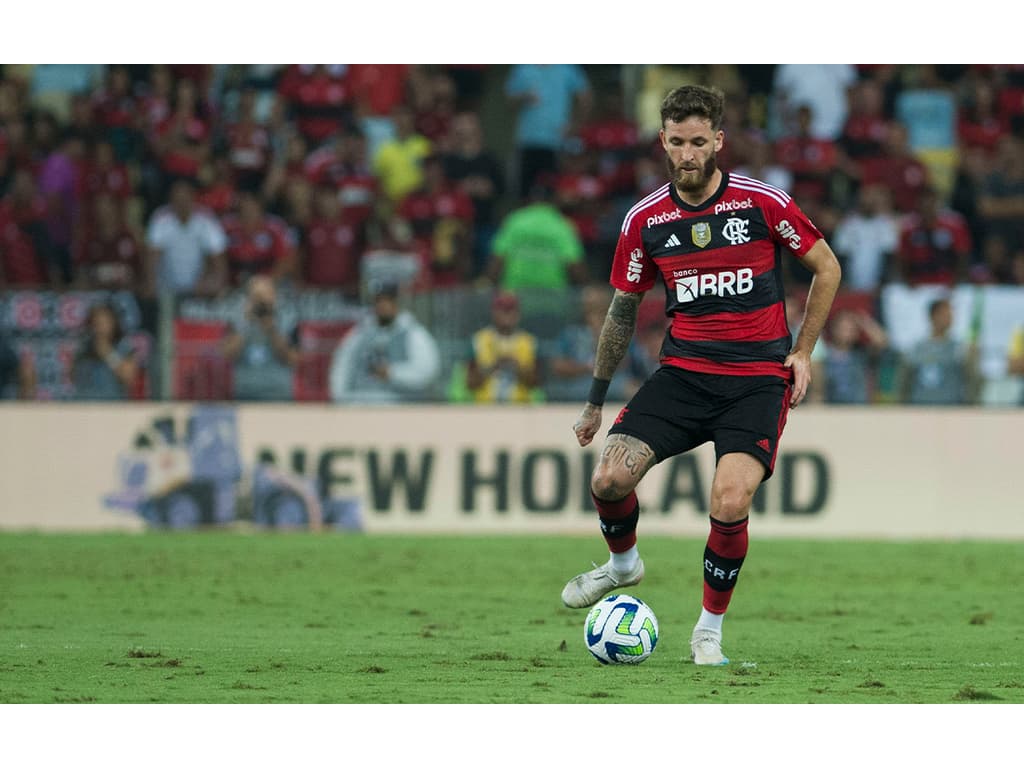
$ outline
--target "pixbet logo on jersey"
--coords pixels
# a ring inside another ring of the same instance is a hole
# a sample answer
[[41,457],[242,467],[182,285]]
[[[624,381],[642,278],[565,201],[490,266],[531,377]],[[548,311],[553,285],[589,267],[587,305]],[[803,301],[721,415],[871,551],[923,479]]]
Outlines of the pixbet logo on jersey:
[[655,225],[681,219],[683,214],[677,209],[675,209],[668,212],[648,217],[646,226],[651,227]]
[[693,275],[676,279],[677,302],[682,303],[692,302],[700,296],[710,295],[719,296],[739,295],[749,293],[753,287],[753,271],[750,267],[737,270],[727,270]]
[[751,198],[748,198],[743,201],[728,201],[717,203],[714,209],[714,214],[749,209],[753,208],[753,202]]

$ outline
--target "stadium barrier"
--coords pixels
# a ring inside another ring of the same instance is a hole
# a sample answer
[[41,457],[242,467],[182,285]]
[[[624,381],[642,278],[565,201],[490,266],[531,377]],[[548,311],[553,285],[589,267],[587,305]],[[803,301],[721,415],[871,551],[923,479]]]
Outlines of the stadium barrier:
[[[577,447],[571,428],[579,409],[568,406],[431,406],[343,408],[313,404],[239,406],[195,403],[57,404],[34,403],[0,406],[0,467],[0,530],[74,531],[245,525],[407,533],[567,532],[598,536],[587,485],[603,436],[585,449]],[[935,409],[804,406],[791,414],[773,476],[756,495],[751,525],[763,536],[883,538],[1024,538],[1024,507],[1020,498],[1018,441],[1024,430],[1024,409]],[[642,532],[702,537],[706,532],[707,501],[714,469],[713,449],[709,445],[654,467],[639,487]],[[605,411],[606,427],[616,412],[611,404]]]

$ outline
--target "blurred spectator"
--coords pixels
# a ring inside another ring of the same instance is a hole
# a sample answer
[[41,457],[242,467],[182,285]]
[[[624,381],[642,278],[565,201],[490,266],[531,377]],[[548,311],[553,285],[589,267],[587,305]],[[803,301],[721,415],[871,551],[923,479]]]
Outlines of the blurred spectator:
[[504,176],[499,160],[493,152],[485,148],[479,116],[473,112],[462,112],[453,119],[450,145],[447,153],[443,155],[445,177],[456,183],[472,202],[474,210],[471,276],[475,277],[483,273],[490,251],[490,245],[497,228],[497,206],[505,191]]
[[[647,195],[665,184],[667,179],[664,162],[641,149],[637,151],[634,161],[634,187],[638,194]],[[620,223],[613,236],[618,237]],[[620,210],[624,216],[628,208],[624,208]]]
[[893,206],[898,213],[910,213],[917,209],[919,196],[924,188],[928,186],[930,178],[928,168],[914,155],[908,144],[906,127],[897,120],[889,123],[883,155],[863,157],[855,164],[860,184],[884,184],[891,190]]
[[832,244],[835,251],[842,263],[844,288],[854,291],[877,292],[884,281],[891,278],[894,266],[893,260],[899,245],[900,223],[892,211],[889,190],[882,184],[865,184],[859,189],[856,209],[845,214],[837,225]]
[[141,148],[144,125],[139,100],[133,91],[131,76],[127,65],[110,65],[107,71],[103,86],[91,96],[91,105],[96,125],[101,129],[104,140],[109,143],[117,163],[123,163],[136,156]]
[[1018,379],[1019,404],[1024,406],[1024,323],[1020,323],[1013,331],[1007,351],[1007,372]]
[[438,155],[431,155],[423,160],[424,184],[407,195],[397,209],[396,217],[409,227],[415,248],[420,255],[423,266],[421,276],[426,286],[435,287],[452,286],[464,283],[469,278],[473,216],[474,212],[472,199],[445,177],[443,161]]
[[[554,190],[554,204],[572,223],[584,247],[585,253],[598,255],[595,246],[599,236],[599,224],[601,216],[607,206],[608,193],[597,167],[597,154],[586,151],[580,142],[572,141],[558,156],[558,172],[550,179]],[[600,273],[607,259],[606,254],[600,254],[601,261],[594,266],[594,271]]]
[[[26,119],[19,113],[6,120],[0,120],[0,197],[8,192],[16,170],[23,169],[31,173],[32,163],[30,158],[31,150],[29,134],[29,127]],[[0,90],[0,102],[4,91]]]
[[391,114],[395,129],[395,138],[383,142],[372,160],[372,169],[392,207],[397,207],[407,194],[420,187],[423,182],[422,160],[432,153],[432,145],[428,139],[416,132],[413,112],[407,105],[399,104]]
[[176,294],[193,294],[214,295],[227,286],[227,268],[224,254],[228,243],[225,232],[215,217],[208,211],[196,206],[194,183],[187,179],[178,179],[171,187],[169,203],[154,211],[149,222],[146,236],[149,288],[150,293],[166,291]]
[[812,119],[809,132],[813,138],[834,141],[840,137],[848,112],[848,91],[858,79],[855,66],[844,64],[780,64],[775,68],[772,86],[773,127],[771,125],[772,137],[777,139],[795,133],[797,129],[797,111],[803,104],[810,107]]
[[599,176],[609,195],[625,197],[632,201],[635,197],[635,152],[639,139],[638,125],[625,114],[625,99],[618,87],[602,92],[596,100],[596,107],[594,116],[582,124],[579,130],[579,136],[585,152],[595,156]]
[[[586,401],[592,381],[597,345],[611,299],[611,291],[606,285],[590,284],[581,291],[582,321],[567,325],[562,329],[552,349],[544,388],[547,401],[582,403]],[[658,365],[657,358],[650,358],[640,340],[640,332],[632,339],[626,355],[611,381],[607,396],[612,402],[626,402]]]
[[950,207],[964,216],[967,221],[973,243],[982,243],[986,238],[985,223],[979,210],[979,201],[987,178],[990,172],[991,161],[986,152],[979,148],[965,148],[960,153],[960,161],[956,171],[949,201]]
[[415,131],[429,140],[435,151],[441,152],[447,150],[446,142],[450,133],[452,121],[456,113],[457,102],[454,81],[445,71],[429,71],[423,91],[414,103]]
[[352,114],[350,87],[347,80],[347,65],[341,64],[319,65],[289,65],[279,79],[278,88],[300,133],[312,144],[324,141],[351,122]]
[[775,144],[775,157],[777,162],[789,169],[793,177],[790,193],[797,198],[816,198],[820,200],[828,199],[831,177],[839,165],[839,153],[835,142],[827,138],[819,138],[812,133],[813,109],[810,105],[802,104],[797,107],[795,113],[796,126],[793,132],[777,140]]
[[939,74],[936,64],[920,64],[907,67],[908,80],[895,99],[895,118],[907,127],[909,147],[918,154],[932,150],[948,150],[956,147],[956,123],[957,107],[955,95],[952,90]]
[[121,400],[129,398],[134,392],[139,372],[133,348],[124,335],[119,317],[112,305],[100,302],[90,307],[85,320],[86,335],[72,364],[71,375],[75,400]]
[[981,284],[1014,284],[1012,253],[1006,240],[1000,234],[993,234],[985,237],[981,244],[980,255],[976,262],[971,265],[969,278],[972,283]]
[[70,284],[73,278],[72,243],[81,212],[80,195],[84,154],[84,138],[74,133],[65,132],[59,138],[56,148],[44,160],[38,174],[39,191],[46,202],[46,221],[53,263],[63,284]]
[[50,263],[50,238],[46,223],[46,202],[38,193],[34,179],[30,171],[24,168],[14,172],[9,194],[0,199],[0,287],[44,287],[58,282],[57,273]]
[[380,143],[394,136],[394,127],[391,120],[391,115],[396,106],[403,102],[406,97],[409,72],[413,65],[406,64],[351,64],[348,71],[348,80],[355,109],[356,121],[367,140],[367,155],[373,157]]
[[874,157],[883,153],[888,131],[888,121],[885,111],[885,97],[883,86],[875,79],[864,79],[854,84],[850,91],[848,115],[837,143],[847,157],[856,160],[866,157]]
[[486,71],[490,65],[484,64],[447,64],[446,69],[448,74],[455,82],[459,111],[467,110],[478,111],[485,91],[486,77]]
[[341,131],[327,144],[311,153],[305,160],[304,171],[307,178],[316,186],[328,185],[336,191],[347,220],[364,229],[374,213],[378,185],[367,159],[367,142],[362,132],[354,127],[347,127]]
[[275,282],[295,275],[297,264],[295,237],[287,225],[280,217],[266,212],[259,196],[251,191],[240,191],[238,197],[237,214],[230,214],[223,219],[223,226],[227,241],[225,256],[229,285],[241,286],[253,275],[269,275]]
[[100,64],[37,64],[32,66],[29,85],[29,93],[31,102],[34,107],[46,109],[52,112],[61,120],[67,119],[70,113],[71,96],[78,94],[88,94],[101,82],[105,66]]
[[492,256],[487,273],[488,279],[508,292],[528,288],[563,289],[571,284],[582,284],[588,280],[582,243],[574,224],[549,202],[552,191],[548,187],[536,186],[528,204],[508,214],[502,222],[492,244]]
[[226,155],[216,154],[211,158],[211,162],[201,171],[202,186],[197,195],[197,203],[217,216],[222,217],[226,215],[237,206],[237,188],[234,181],[235,175],[230,159]]
[[957,136],[962,150],[979,149],[990,155],[995,154],[1000,141],[1008,132],[1009,127],[999,114],[995,87],[989,79],[979,78],[973,81],[959,108],[957,120]]
[[794,175],[791,169],[781,162],[775,157],[772,145],[762,136],[753,136],[748,143],[747,161],[731,170],[733,173],[757,179],[791,193],[794,185]]
[[63,137],[73,135],[68,131],[62,128],[60,123],[52,112],[46,111],[35,111],[28,114],[29,135],[24,155],[21,159],[21,166],[30,168],[37,177],[46,158],[60,149],[59,145]]
[[142,114],[142,129],[146,135],[150,135],[157,131],[170,117],[173,109],[174,99],[174,76],[169,65],[165,64],[154,64],[149,68],[147,83],[143,90],[140,109]]
[[31,358],[28,354],[19,355],[11,339],[0,329],[0,400],[19,399],[29,400],[35,398],[35,370]]
[[90,203],[99,195],[109,195],[121,201],[131,198],[134,193],[134,181],[127,165],[118,160],[113,143],[104,136],[92,143],[89,154],[82,166],[83,187],[85,198],[87,218],[93,214]]
[[294,371],[299,359],[296,327],[288,328],[278,309],[274,281],[265,275],[253,275],[247,281],[247,296],[242,321],[231,328],[223,343],[224,356],[232,364],[233,398],[242,401],[287,401],[292,399]]
[[261,188],[270,164],[271,145],[269,132],[256,118],[255,111],[257,94],[255,88],[243,88],[239,96],[235,119],[227,127],[225,133],[226,147],[224,151],[228,158],[236,187],[249,190],[257,190]]
[[[763,123],[756,122],[757,117],[751,106],[751,101],[744,82],[733,77],[725,77],[722,81],[710,79],[706,82],[713,82],[726,93],[726,104],[724,109],[722,126],[726,133],[727,140],[717,155],[717,163],[719,167],[728,170],[750,162],[752,143],[764,139]],[[730,65],[712,66],[707,69],[720,69]]]
[[285,139],[282,148],[274,153],[271,163],[260,192],[270,210],[282,210],[293,186],[299,182],[307,180],[306,162],[307,158],[307,142],[298,132],[290,132]]
[[830,319],[828,325],[828,338],[823,364],[824,379],[820,384],[824,388],[825,402],[833,404],[867,404],[872,402],[876,384],[875,375],[879,356],[888,346],[887,334],[877,321],[865,312],[848,309],[839,309]]
[[928,309],[930,335],[915,344],[903,355],[898,376],[898,388],[903,402],[915,405],[956,405],[973,403],[977,382],[977,346],[973,343],[962,343],[953,339],[950,332],[953,322],[952,307],[948,298],[939,298],[930,303]]
[[966,279],[973,247],[966,221],[962,215],[941,205],[938,194],[933,188],[926,188],[920,193],[917,212],[907,217],[903,222],[896,262],[896,273],[899,279],[913,286],[924,284],[939,284],[949,286]]
[[985,180],[978,199],[978,209],[986,234],[997,234],[1003,237],[1013,250],[1024,246],[1024,139],[1008,135],[1000,141],[992,172]]
[[441,371],[439,349],[433,336],[411,313],[400,308],[398,286],[391,282],[374,286],[371,312],[341,342],[333,356],[329,376],[330,396],[335,403],[393,403],[433,399],[435,386]]
[[1009,283],[1018,286],[1024,286],[1024,246],[1016,250],[1011,258],[1010,277]]
[[909,82],[895,98],[895,118],[907,127],[909,147],[929,170],[929,178],[944,199],[948,197],[952,185],[957,159],[957,100],[952,89],[939,74],[938,65],[924,64],[909,67]]
[[82,232],[76,243],[74,258],[76,286],[86,289],[115,290],[128,290],[140,293],[145,291],[144,261],[142,245],[136,235],[126,226],[120,202],[109,194],[100,194],[92,200],[94,216]]
[[496,294],[492,302],[492,322],[473,334],[466,366],[466,386],[472,399],[480,403],[528,403],[538,399],[541,367],[538,350],[538,338],[520,327],[519,299],[514,293],[503,291]]
[[167,181],[182,178],[198,179],[200,169],[208,160],[211,153],[211,125],[192,80],[180,79],[176,82],[172,113],[158,126],[152,140],[152,147],[158,160],[160,170]]
[[360,262],[365,243],[360,228],[345,216],[337,192],[330,186],[320,186],[315,191],[315,215],[313,221],[303,232],[300,245],[302,268],[302,277],[305,283],[314,288],[333,288],[341,291],[346,297],[354,299],[358,296],[360,281]]
[[592,99],[591,87],[585,71],[580,65],[546,64],[517,64],[510,68],[505,84],[505,94],[516,113],[515,149],[517,157],[516,165],[520,198],[526,198],[540,176],[557,171],[557,154],[562,148],[565,141],[588,116]]
[[306,178],[298,178],[291,181],[287,187],[285,196],[280,207],[276,210],[267,210],[267,212],[280,217],[296,243],[298,238],[298,231],[309,227],[315,215],[315,188]]

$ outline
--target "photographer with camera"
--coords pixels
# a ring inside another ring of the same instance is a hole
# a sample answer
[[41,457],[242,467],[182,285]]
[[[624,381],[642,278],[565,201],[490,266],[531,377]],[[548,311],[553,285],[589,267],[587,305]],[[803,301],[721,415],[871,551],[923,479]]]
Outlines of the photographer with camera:
[[371,310],[355,328],[347,334],[333,355],[329,377],[331,399],[337,403],[393,403],[429,400],[437,396],[434,389],[441,371],[440,352],[436,341],[427,328],[416,319],[410,311],[401,309],[398,284],[386,283],[374,285],[371,291]]
[[299,358],[295,329],[287,329],[282,322],[276,306],[276,289],[272,279],[261,274],[249,278],[244,321],[230,331],[224,342],[224,355],[233,366],[234,398],[241,401],[287,401],[293,399],[294,370]]

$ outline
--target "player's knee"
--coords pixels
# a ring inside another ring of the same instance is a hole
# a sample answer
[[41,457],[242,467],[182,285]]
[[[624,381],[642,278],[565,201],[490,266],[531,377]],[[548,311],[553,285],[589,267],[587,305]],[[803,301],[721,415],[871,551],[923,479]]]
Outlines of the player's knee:
[[731,522],[742,519],[748,515],[754,493],[739,482],[734,484],[722,484],[713,488],[711,502],[711,516],[723,522]]
[[594,471],[591,478],[591,491],[599,499],[611,501],[625,498],[633,489],[635,484],[627,472],[617,470],[615,467],[599,466]]

